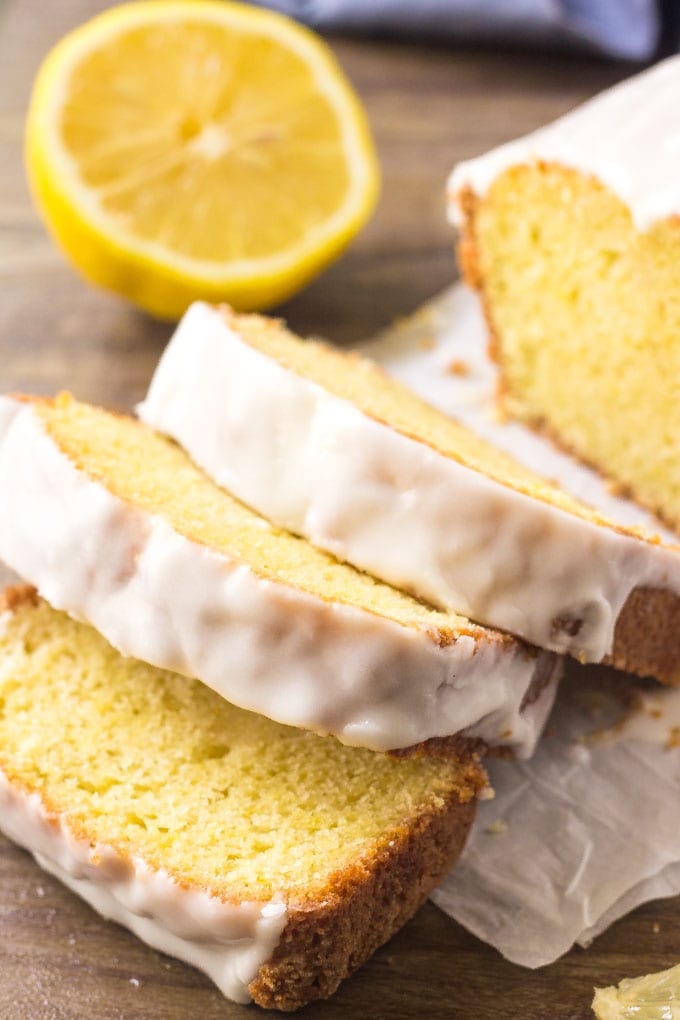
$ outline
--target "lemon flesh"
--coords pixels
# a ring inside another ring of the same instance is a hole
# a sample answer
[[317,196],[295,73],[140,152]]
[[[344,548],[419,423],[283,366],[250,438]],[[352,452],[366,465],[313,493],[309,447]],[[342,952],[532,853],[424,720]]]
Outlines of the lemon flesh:
[[625,979],[616,987],[596,989],[593,1004],[593,1009],[598,1020],[680,1020],[680,964],[664,971],[632,979]]
[[179,317],[192,299],[225,300],[240,309],[264,308],[291,295],[337,255],[370,215],[377,195],[378,175],[371,137],[359,103],[327,47],[314,34],[279,15],[238,4],[194,0],[162,1],[116,7],[69,34],[48,56],[36,80],[27,127],[27,162],[34,193],[54,236],[84,275],[165,318]]

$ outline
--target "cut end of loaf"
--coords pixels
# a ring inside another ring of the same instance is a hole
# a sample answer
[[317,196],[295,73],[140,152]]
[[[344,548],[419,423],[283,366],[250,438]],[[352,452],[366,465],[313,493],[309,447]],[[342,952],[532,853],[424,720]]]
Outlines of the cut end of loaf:
[[672,526],[680,527],[680,466],[675,439],[680,428],[677,382],[680,372],[680,292],[677,285],[677,267],[680,256],[680,221],[677,216],[659,222],[643,233],[635,227],[629,208],[598,180],[558,164],[538,162],[514,167],[501,173],[481,199],[468,190],[460,199],[464,218],[459,254],[467,283],[480,290],[492,339],[491,350],[501,370],[501,396],[509,413],[543,430],[585,461],[599,469]]

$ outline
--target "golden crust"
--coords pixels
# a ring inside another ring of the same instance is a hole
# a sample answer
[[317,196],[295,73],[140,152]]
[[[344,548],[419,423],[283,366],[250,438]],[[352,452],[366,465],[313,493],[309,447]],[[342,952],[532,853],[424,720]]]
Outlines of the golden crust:
[[21,584],[7,587],[0,592],[0,613],[7,612],[12,612],[25,603],[36,605],[39,599],[37,591],[34,587],[28,584]]
[[447,802],[392,837],[376,854],[373,860],[341,874],[320,901],[290,907],[291,916],[271,961],[263,965],[249,989],[254,1001],[263,1007],[292,1011],[314,1000],[330,996],[342,981],[357,969],[409,919],[455,863],[464,845],[474,817],[475,802],[461,803],[453,790]]
[[445,758],[458,757],[462,760],[469,757],[472,761],[477,761],[483,755],[488,752],[487,746],[481,738],[471,737],[466,737],[460,734],[454,734],[447,736],[430,738],[418,744],[403,748],[393,749],[385,752],[390,758],[427,757]]
[[651,676],[668,685],[680,685],[680,598],[671,591],[642,587],[638,587],[630,594],[617,620],[613,649],[605,661],[616,668],[644,676]]

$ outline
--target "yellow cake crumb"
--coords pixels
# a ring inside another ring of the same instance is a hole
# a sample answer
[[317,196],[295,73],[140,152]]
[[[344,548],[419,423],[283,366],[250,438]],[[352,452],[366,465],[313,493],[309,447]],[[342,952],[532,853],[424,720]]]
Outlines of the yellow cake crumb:
[[32,598],[15,606],[0,639],[0,761],[10,777],[39,794],[52,810],[66,818],[71,831],[97,844],[108,844],[214,891],[224,886],[248,899],[267,899],[283,885],[291,895],[308,896],[328,884],[333,875],[370,852],[391,832],[397,834],[425,809],[438,810],[455,795],[461,802],[472,798],[477,765],[424,757],[396,759],[283,725],[234,707],[199,682],[119,655],[95,630]]
[[680,259],[680,221],[677,216],[661,220],[643,232],[638,230],[625,203],[595,178],[558,164],[540,162],[512,167],[498,175],[483,198],[468,195],[461,255],[467,281],[481,290],[492,336],[492,351],[501,366],[503,402],[512,415],[546,431],[568,449],[602,470],[618,493],[627,492],[675,526],[680,525],[680,462],[677,439],[680,429],[680,410],[677,382],[680,377],[680,293],[677,270]]

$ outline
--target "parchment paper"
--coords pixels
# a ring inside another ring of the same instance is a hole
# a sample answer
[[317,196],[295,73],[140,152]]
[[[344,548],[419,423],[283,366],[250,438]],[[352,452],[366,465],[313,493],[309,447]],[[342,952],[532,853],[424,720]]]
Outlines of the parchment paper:
[[[680,693],[599,667],[583,667],[571,662],[539,752],[528,762],[488,761],[495,799],[480,804],[477,821],[461,861],[432,898],[443,910],[515,963],[535,968],[552,962],[577,942],[584,946],[620,916],[647,900],[680,893],[680,746]],[[486,355],[486,334],[476,297],[459,284],[362,348],[427,399],[574,494],[622,523],[642,525],[674,542],[678,539],[637,506],[611,494],[599,477],[518,424],[499,422],[494,403],[495,372]],[[641,706],[631,709],[630,699],[641,688],[646,691]]]

